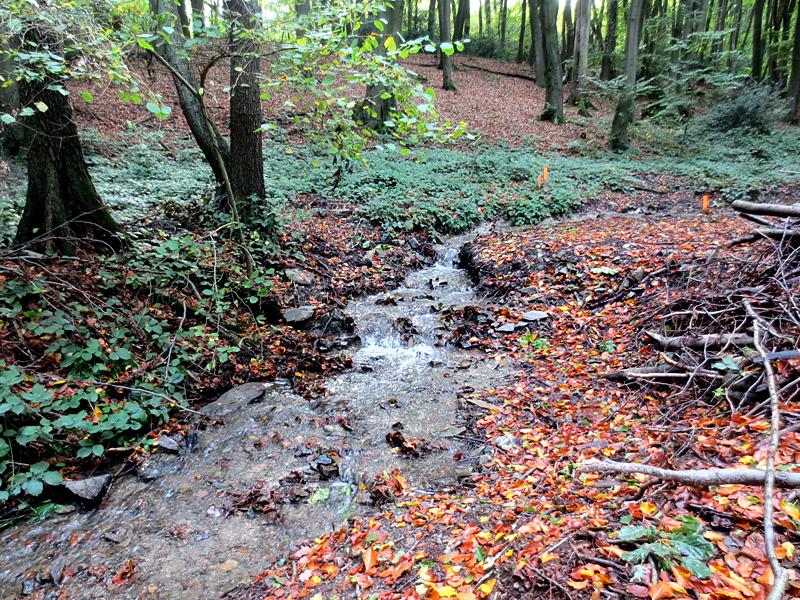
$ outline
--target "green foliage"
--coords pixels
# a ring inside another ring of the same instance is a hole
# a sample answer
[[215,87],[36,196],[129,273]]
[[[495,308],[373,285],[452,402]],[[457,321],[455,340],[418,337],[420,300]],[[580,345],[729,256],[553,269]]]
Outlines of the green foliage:
[[617,540],[640,543],[639,547],[622,555],[622,559],[635,563],[644,563],[651,556],[657,560],[663,569],[669,569],[674,561],[679,560],[681,565],[700,579],[708,579],[712,575],[707,563],[713,556],[714,546],[702,536],[703,529],[702,524],[695,518],[689,515],[684,515],[677,518],[682,524],[680,528],[669,532],[650,526],[626,526],[619,531]]
[[769,133],[771,124],[778,118],[774,109],[775,95],[773,90],[766,86],[747,86],[732,90],[712,106],[706,118],[706,126],[713,131],[727,132],[733,129],[747,129],[759,133]]

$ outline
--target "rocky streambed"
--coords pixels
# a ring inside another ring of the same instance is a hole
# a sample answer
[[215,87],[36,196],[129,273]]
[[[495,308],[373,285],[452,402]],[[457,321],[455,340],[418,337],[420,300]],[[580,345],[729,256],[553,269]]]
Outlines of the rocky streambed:
[[81,507],[36,523],[18,524],[0,532],[0,598],[212,598],[259,573],[268,562],[285,556],[297,542],[340,527],[349,518],[368,514],[394,482],[429,491],[454,489],[481,469],[487,450],[471,429],[472,419],[459,399],[478,389],[496,387],[508,375],[507,368],[478,352],[451,347],[439,316],[441,310],[479,304],[466,273],[453,266],[460,246],[470,238],[462,236],[441,247],[435,265],[408,275],[403,287],[351,303],[346,312],[354,318],[361,343],[348,350],[356,369],[328,380],[326,397],[310,401],[293,393],[285,382],[253,383],[234,389],[203,409],[186,435],[161,440],[160,449],[130,475],[82,482],[80,492],[91,496],[91,485],[111,485],[99,507],[89,510]]

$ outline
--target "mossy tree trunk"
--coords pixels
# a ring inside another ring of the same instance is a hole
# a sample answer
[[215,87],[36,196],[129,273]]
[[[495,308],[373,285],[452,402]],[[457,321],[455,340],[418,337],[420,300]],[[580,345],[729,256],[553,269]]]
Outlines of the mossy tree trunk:
[[643,0],[631,0],[628,15],[625,49],[625,76],[626,80],[624,89],[618,102],[608,142],[609,149],[617,151],[628,150],[630,146],[628,127],[633,120],[635,111],[634,98],[638,60],[639,41],[641,28]]
[[[60,82],[50,77],[31,81],[19,81],[20,106],[33,108],[34,114],[23,118],[29,140],[27,153],[28,183],[25,207],[14,241],[15,245],[32,243],[72,253],[77,239],[89,242],[99,248],[121,249],[125,244],[123,230],[103,204],[87,169],[68,97],[56,90],[47,88]],[[25,41],[34,41],[41,47],[45,41],[34,29],[25,33]]]

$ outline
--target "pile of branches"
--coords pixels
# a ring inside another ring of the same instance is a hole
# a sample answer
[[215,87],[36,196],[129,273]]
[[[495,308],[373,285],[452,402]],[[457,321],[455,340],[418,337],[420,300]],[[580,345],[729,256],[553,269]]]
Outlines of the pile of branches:
[[[752,234],[729,242],[728,247],[761,240],[747,253],[718,253],[704,259],[669,266],[667,299],[650,313],[649,327],[645,332],[647,342],[657,348],[659,359],[655,364],[608,373],[606,377],[613,380],[645,383],[670,387],[684,397],[718,399],[724,396],[732,413],[752,416],[765,411],[770,401],[764,365],[765,358],[775,365],[779,396],[783,402],[790,402],[800,394],[800,311],[796,299],[800,278],[800,206],[772,205],[738,201],[732,205],[742,217],[761,225]],[[757,349],[756,329],[760,330],[767,352],[763,355]]]

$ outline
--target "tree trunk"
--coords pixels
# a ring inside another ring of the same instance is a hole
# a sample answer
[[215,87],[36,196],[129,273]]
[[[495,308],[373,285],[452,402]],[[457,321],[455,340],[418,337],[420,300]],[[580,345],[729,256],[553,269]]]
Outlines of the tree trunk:
[[[213,172],[218,186],[224,186],[224,176],[217,161],[215,145],[215,139],[226,166],[229,170],[231,153],[227,142],[214,126],[214,139],[209,132],[201,107],[194,94],[183,85],[177,77],[173,75],[173,80],[182,112],[197,143]],[[196,89],[199,87],[195,73],[188,61],[179,55],[179,50],[182,45],[182,40],[179,34],[174,33],[170,36],[172,43],[162,43],[157,49],[160,55],[191,85]],[[174,5],[167,0],[156,0],[159,14],[168,15],[176,19],[173,9]]]
[[508,0],[501,0],[501,7],[500,30],[500,35],[501,47],[505,47],[506,38],[507,22],[508,4]]
[[[567,60],[574,49],[574,30],[572,14],[571,0],[566,0],[563,10],[562,15],[561,46],[561,59],[562,63]],[[568,69],[570,72],[572,69]]]
[[763,51],[764,51],[762,40],[762,23],[764,4],[764,0],[755,0],[753,11],[753,34],[752,49],[751,72],[751,77],[758,82],[762,79]]
[[617,106],[608,143],[609,148],[616,151],[630,149],[628,130],[629,124],[633,121],[635,108],[634,103],[634,94],[638,62],[639,34],[643,0],[631,0],[629,10],[625,48],[625,72],[626,84]]
[[787,120],[793,124],[799,124],[798,111],[800,108],[800,0],[797,3],[797,15],[795,21],[793,46],[789,84],[787,92],[789,103],[787,114]]
[[[386,128],[384,123],[391,118],[391,113],[396,109],[396,102],[393,96],[386,98],[381,97],[387,92],[385,85],[377,83],[367,85],[366,95],[357,117],[369,130],[382,131]],[[404,0],[394,0],[394,2],[386,4],[384,10],[379,12],[378,19],[386,19],[386,24],[382,33],[378,32],[375,54],[381,56],[386,56],[387,52],[385,42],[391,37],[397,39],[402,27],[404,6]]]
[[483,5],[481,0],[478,0],[478,17],[479,33],[479,37],[483,35]]
[[[33,114],[23,118],[29,142],[27,155],[28,183],[25,207],[13,243],[17,245],[33,242],[69,253],[73,251],[76,238],[92,242],[99,248],[121,249],[126,243],[121,226],[116,222],[102,202],[94,186],[86,165],[68,97],[48,86],[56,87],[61,81],[49,76],[41,79],[19,81],[19,99],[22,107],[35,109]],[[53,46],[47,35],[36,29],[27,29],[18,42],[24,43],[27,51]],[[47,106],[45,111],[40,110],[39,103]]]
[[527,0],[522,0],[521,13],[521,22],[518,41],[518,47],[516,63],[520,64],[525,60],[524,49],[526,25],[526,4]]
[[492,0],[485,0],[486,16],[486,26],[487,34],[491,36],[492,30],[492,13],[491,8]]
[[430,0],[429,7],[427,23],[428,37],[430,40],[434,40],[435,36],[436,17],[437,5],[437,0]]
[[197,36],[196,26],[199,22],[199,27],[203,27],[205,25],[204,4],[204,0],[191,0],[192,16],[192,27],[193,35]]
[[742,19],[743,7],[743,0],[736,0],[736,6],[734,16],[733,30],[730,35],[728,47],[729,52],[728,67],[729,71],[734,72],[736,69],[736,60],[734,53],[738,48]]
[[564,121],[562,75],[557,24],[558,0],[541,0],[540,18],[544,52],[544,73],[546,96],[546,102],[539,119],[559,124]]
[[589,116],[585,109],[588,102],[586,90],[586,83],[588,72],[588,60],[590,25],[590,0],[577,0],[575,18],[575,33],[573,63],[573,70],[571,80],[571,89],[567,103],[574,106],[578,105],[584,116]]
[[[450,20],[450,2],[447,0],[439,0],[440,39],[442,43],[447,43],[451,42]],[[443,75],[443,89],[453,92],[456,88],[452,80],[452,67],[453,69],[452,55],[442,51],[441,56]]]
[[469,18],[470,4],[469,0],[458,0],[458,10],[455,19],[453,40],[457,41],[459,40],[463,40],[465,36],[465,26]]
[[253,199],[263,200],[265,196],[262,147],[262,120],[260,90],[258,82],[260,71],[259,46],[247,35],[257,27],[258,15],[257,11],[258,3],[253,0],[228,0],[228,9],[231,15],[231,37],[229,43],[231,58],[230,81],[231,94],[230,101],[231,144],[230,177],[235,200],[242,220],[247,221],[254,215]]
[[604,50],[602,58],[600,79],[603,81],[609,81],[615,77],[613,62],[613,55],[616,49],[617,37],[618,7],[618,0],[609,0],[608,7],[608,18],[606,24],[606,33],[604,43]]
[[728,0],[720,0],[718,6],[714,29],[715,33],[718,37],[714,41],[712,47],[713,59],[717,65],[719,63],[720,55],[724,46],[724,40],[722,36],[722,32],[725,31],[728,11]]
[[[309,16],[310,12],[310,0],[296,0],[295,5],[296,16],[298,21],[302,21]],[[296,31],[296,38],[300,39],[305,37],[305,31],[302,27],[298,27]]]
[[186,4],[185,0],[178,0],[176,4],[177,4],[177,10],[182,32],[185,38],[189,38],[191,34],[190,27],[189,28],[190,23],[189,18],[187,12]]
[[529,64],[535,67],[535,74],[536,82],[539,87],[545,87],[544,49],[541,24],[541,4],[542,0],[528,0],[530,28],[531,28],[531,46],[528,60]]

